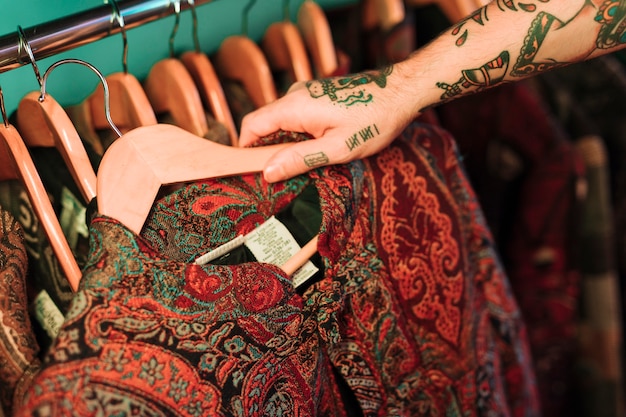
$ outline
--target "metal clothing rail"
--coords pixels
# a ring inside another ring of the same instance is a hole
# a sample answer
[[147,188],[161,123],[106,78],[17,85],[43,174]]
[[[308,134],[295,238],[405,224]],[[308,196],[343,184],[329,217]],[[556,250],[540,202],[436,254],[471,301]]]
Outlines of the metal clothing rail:
[[[101,6],[28,28],[23,28],[24,35],[28,41],[36,61],[104,38],[119,33],[121,29],[113,17],[112,7],[109,3]],[[174,14],[176,4],[171,0],[117,0],[117,5],[120,13],[123,17],[125,30]],[[27,53],[19,48],[19,37],[17,27],[15,32],[0,37],[0,73],[8,71],[30,63]],[[186,2],[179,2],[181,11],[192,7]],[[194,0],[196,6],[212,2],[210,0]]]

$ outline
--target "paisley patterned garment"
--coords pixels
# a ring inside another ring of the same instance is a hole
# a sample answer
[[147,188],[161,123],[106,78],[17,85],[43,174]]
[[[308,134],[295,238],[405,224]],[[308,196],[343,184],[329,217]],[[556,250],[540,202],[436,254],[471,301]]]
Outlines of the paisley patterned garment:
[[[117,415],[123,412],[145,415],[346,415],[339,382],[347,385],[366,416],[533,416],[539,413],[524,324],[492,245],[491,236],[459,161],[454,142],[446,132],[414,123],[390,147],[371,158],[346,165],[321,168],[282,183],[266,184],[259,174],[208,180],[187,185],[157,201],[140,237],[115,220],[99,216],[91,224],[91,254],[81,286],[64,325],[25,401],[21,415]],[[323,264],[323,277],[298,294],[280,268],[256,262],[233,265],[194,265],[193,258],[249,231],[283,209],[311,184],[318,190],[322,218],[318,248]],[[271,141],[301,140],[303,135],[280,132]]]
[[18,221],[4,208],[0,206],[0,415],[12,416],[13,403],[21,398],[24,386],[28,386],[30,377],[39,364],[37,356],[39,352],[39,347],[32,328],[28,308],[26,281],[27,257],[24,241],[24,232]]

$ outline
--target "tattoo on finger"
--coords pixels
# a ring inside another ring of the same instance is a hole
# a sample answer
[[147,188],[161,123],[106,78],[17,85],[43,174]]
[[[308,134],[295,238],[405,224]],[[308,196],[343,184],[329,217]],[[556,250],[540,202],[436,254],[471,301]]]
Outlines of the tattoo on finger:
[[328,164],[329,160],[328,156],[323,152],[316,152],[318,153],[309,154],[304,156],[304,162],[306,166],[312,168],[322,166]]

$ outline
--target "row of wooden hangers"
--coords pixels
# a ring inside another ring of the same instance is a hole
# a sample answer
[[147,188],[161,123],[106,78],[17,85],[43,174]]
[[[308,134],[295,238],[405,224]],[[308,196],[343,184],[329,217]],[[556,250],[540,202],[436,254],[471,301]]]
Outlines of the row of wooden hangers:
[[[3,124],[0,129],[6,152],[0,151],[0,179],[21,179],[37,215],[72,289],[77,290],[81,274],[28,150],[32,146],[57,147],[87,203],[96,197],[100,213],[118,220],[138,234],[161,187],[168,184],[261,171],[270,157],[288,144],[251,148],[237,148],[237,132],[216,72],[242,83],[258,107],[275,100],[277,95],[271,71],[289,71],[294,81],[332,75],[337,68],[337,57],[328,23],[322,9],[312,0],[306,0],[299,9],[296,24],[286,19],[270,25],[259,45],[243,34],[226,37],[212,61],[199,49],[193,0],[188,0],[193,14],[195,49],[175,58],[171,47],[171,56],[154,64],[143,85],[126,69],[127,46],[123,19],[115,2],[111,2],[114,17],[122,29],[124,42],[123,71],[104,77],[94,66],[79,60],[63,60],[54,64],[41,76],[28,42],[19,26],[20,54],[27,53],[41,89],[29,93],[19,103],[16,118],[19,131],[7,121],[0,89]],[[66,111],[45,91],[48,74],[59,65],[72,62],[87,66],[101,78],[101,84],[78,108],[94,130],[113,129],[118,137],[104,152],[96,176],[81,139]],[[205,107],[227,127],[232,146],[221,145],[201,138],[207,131]],[[387,10],[377,24],[383,27],[400,18],[397,1],[367,0],[374,10],[383,10],[382,3],[386,3]],[[282,268],[290,275],[316,251],[316,237]],[[170,112],[175,125],[158,124],[156,116],[160,112]]]
[[[87,203],[97,196],[99,213],[118,220],[138,234],[162,185],[261,171],[269,157],[287,144],[245,149],[236,147],[236,133],[224,94],[211,61],[200,49],[196,41],[196,50],[156,62],[143,85],[127,70],[126,59],[127,43],[123,28],[124,48],[123,71],[103,77],[96,68],[84,61],[69,59],[55,63],[41,76],[33,54],[22,30],[19,26],[20,54],[27,52],[41,90],[30,92],[20,101],[16,114],[17,129],[8,122],[1,95],[3,123],[0,129],[6,152],[0,151],[0,179],[20,179],[72,289],[77,290],[81,274],[28,150],[33,146],[57,147]],[[310,48],[317,75],[328,75],[334,70],[331,58],[334,48],[329,26],[322,9],[313,0],[307,0],[298,12],[298,27],[287,20],[271,24],[260,46],[244,35],[231,36],[224,41],[215,58],[216,65],[223,74],[249,87],[254,104],[259,106],[276,99],[271,70],[291,70],[294,80],[311,79],[314,74],[302,66],[304,42]],[[67,112],[46,91],[47,77],[53,69],[65,63],[78,63],[88,67],[101,77],[102,84],[80,105],[80,110],[94,131],[109,128],[113,129],[119,137],[104,153],[96,175],[80,137]],[[208,105],[212,114],[227,127],[231,141],[230,147],[202,139],[207,129],[203,105]],[[282,267],[290,275],[316,251],[315,238]],[[170,112],[177,126],[157,123],[157,112]],[[112,2],[114,17],[122,29],[124,24],[116,4]],[[261,48],[272,52],[265,56]],[[195,18],[193,1],[189,0]]]

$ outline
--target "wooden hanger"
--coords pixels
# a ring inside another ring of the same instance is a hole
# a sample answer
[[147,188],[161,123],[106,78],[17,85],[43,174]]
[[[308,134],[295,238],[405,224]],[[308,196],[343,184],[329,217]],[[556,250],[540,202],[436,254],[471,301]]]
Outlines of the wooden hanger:
[[194,81],[199,93],[204,106],[210,110],[215,119],[224,125],[228,132],[232,146],[238,146],[238,136],[234,120],[221,84],[214,69],[213,65],[206,54],[202,53],[199,44],[197,29],[197,18],[195,10],[195,5],[193,0],[187,0],[191,7],[193,23],[193,37],[195,45],[195,50],[186,52],[181,55],[180,59]]
[[294,82],[311,80],[313,76],[305,45],[297,28],[292,22],[274,22],[269,26],[262,40],[261,45],[271,69],[275,71],[287,71]]
[[144,87],[149,100],[156,114],[168,113],[172,118],[174,124],[198,136],[204,136],[209,130],[206,116],[198,90],[191,76],[183,64],[175,58],[174,49],[174,41],[180,21],[180,1],[175,1],[176,19],[169,41],[170,51],[170,57],[162,60],[153,65],[144,83]]
[[61,154],[82,195],[85,202],[91,201],[96,194],[96,176],[89,158],[79,135],[64,109],[49,94],[44,100],[40,101],[41,92],[37,91],[29,92],[20,102],[17,111],[17,126],[26,144],[31,147],[56,147]]
[[[117,72],[105,77],[109,86],[112,119],[122,133],[137,127],[156,124],[157,120],[148,98],[139,81],[131,73]],[[66,111],[72,122],[79,132],[82,140],[89,143],[97,154],[102,155],[106,146],[97,131],[111,129],[104,111],[104,91],[100,83],[91,95],[80,104],[67,107]]]
[[316,78],[321,78],[330,76],[334,74],[338,67],[338,63],[337,54],[329,23],[323,9],[314,0],[306,0],[302,4],[298,11],[297,20],[297,25],[307,49],[310,54],[312,63]]
[[215,55],[215,66],[218,73],[223,78],[240,82],[249,96],[255,107],[258,108],[277,100],[276,88],[268,61],[259,46],[247,36],[247,25],[248,13],[255,0],[249,2],[244,9],[242,20],[242,35],[230,35],[223,41]]
[[171,115],[174,124],[198,136],[205,136],[209,129],[206,116],[200,95],[192,77],[180,60],[173,58],[166,58],[153,65],[144,83],[145,90],[149,100],[156,114],[167,113]]
[[189,51],[182,54],[180,59],[192,78],[199,93],[203,104],[210,110],[215,119],[224,125],[228,132],[230,140],[232,146],[238,146],[238,136],[234,120],[226,99],[223,89],[212,64],[209,59],[204,53],[192,51]]
[[307,81],[313,78],[311,66],[305,45],[301,35],[296,25],[289,20],[289,13],[288,8],[289,0],[284,0],[285,17],[283,21],[276,22],[271,24],[266,31],[261,42],[261,47],[267,59],[271,69],[275,71],[283,71],[287,72],[293,82],[300,81]]
[[[17,111],[17,124],[27,145],[32,146],[55,147],[59,150],[85,201],[89,202],[96,196],[96,176],[85,148],[76,130],[64,109],[46,92],[46,82],[49,75],[56,67],[68,63],[75,63],[85,66],[93,71],[100,79],[103,85],[106,86],[106,79],[94,66],[84,61],[76,59],[63,59],[52,64],[41,77],[33,56],[28,45],[29,55],[40,86],[40,91],[28,93],[19,103]],[[110,126],[118,136],[123,135],[111,120],[109,105],[109,92],[107,86],[104,90],[105,108],[105,114]]]
[[[135,76],[129,73],[127,60],[128,52],[128,43],[125,28],[125,23],[115,0],[104,0],[112,5],[113,17],[117,21],[121,31],[123,42],[122,64],[123,72],[110,74],[106,78],[109,91],[109,97],[110,117],[121,132],[127,131],[136,127],[156,124],[157,120],[147,96],[140,83]],[[110,125],[106,117],[103,85],[99,84],[94,92],[87,100],[90,111],[90,119],[95,130],[109,129]]]
[[365,0],[363,3],[363,12],[362,19],[363,27],[368,30],[379,28],[385,31],[390,29],[403,21],[405,17],[405,10],[403,0]]
[[[63,232],[51,202],[24,142],[18,131],[11,125],[6,122],[6,116],[3,102],[1,103],[4,123],[0,125],[0,136],[4,145],[0,145],[0,175],[2,180],[15,179],[20,179],[24,187],[35,212],[72,290],[76,292],[82,274],[71,249]],[[2,99],[2,94],[0,89],[0,102]]]
[[[111,118],[119,129],[124,132],[140,126],[154,125],[158,122],[149,100],[141,84],[134,75],[123,72],[109,74],[106,78],[110,93],[110,100]],[[100,83],[96,89],[87,100],[88,101],[93,128],[99,130],[110,128],[109,121],[105,118],[104,103],[104,91]]]
[[481,0],[406,0],[408,6],[424,6],[432,4],[436,4],[452,24],[459,22],[468,16],[478,8],[475,2]]
[[[98,170],[98,211],[102,214],[118,220],[135,233],[139,234],[161,187],[170,184],[256,172],[261,172],[268,159],[278,151],[293,144],[282,144],[250,148],[239,148],[223,145],[202,139],[173,125],[161,125],[141,127],[127,133],[113,143],[105,153]],[[288,262],[288,268],[284,271],[291,274],[317,251],[315,241],[305,246],[296,257]]]

